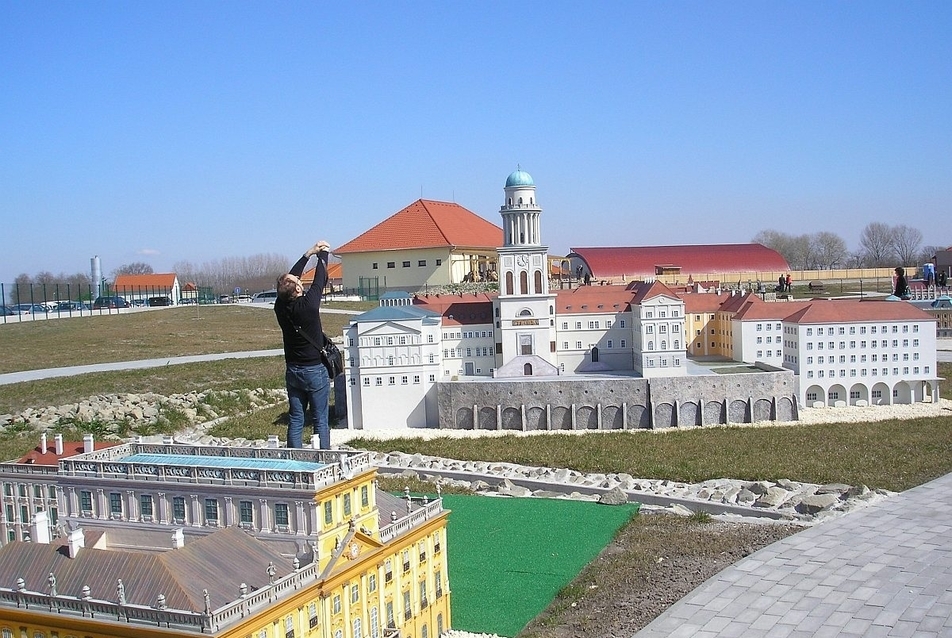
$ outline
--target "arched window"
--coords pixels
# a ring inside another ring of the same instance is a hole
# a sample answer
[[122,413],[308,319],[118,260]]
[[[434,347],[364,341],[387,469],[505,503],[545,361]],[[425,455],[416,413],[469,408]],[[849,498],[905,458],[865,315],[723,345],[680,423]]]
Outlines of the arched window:
[[666,350],[667,349],[667,345],[665,340],[662,340],[661,343],[661,348],[662,350]]
[[511,207],[513,202],[511,196],[508,200],[508,206]]
[[675,339],[673,347],[675,350],[680,349],[680,341]]
[[510,295],[514,294],[514,285],[513,274],[511,271],[507,271],[506,276],[506,294]]
[[531,317],[532,313],[530,309],[526,308],[524,308],[519,312],[519,316],[526,317]]
[[532,376],[532,367],[531,363],[525,363],[524,366],[524,375],[527,376]]
[[519,205],[521,206],[523,203],[523,198],[521,197],[519,197],[518,202]]
[[542,283],[542,272],[538,270],[534,274],[534,290],[535,294],[540,294],[543,292]]
[[654,342],[652,341],[648,341],[647,346],[647,350],[652,351],[654,348]]
[[520,271],[520,294],[527,295],[529,290],[528,281],[528,273],[525,271]]
[[599,350],[597,346],[591,349],[591,359],[593,363],[599,361]]

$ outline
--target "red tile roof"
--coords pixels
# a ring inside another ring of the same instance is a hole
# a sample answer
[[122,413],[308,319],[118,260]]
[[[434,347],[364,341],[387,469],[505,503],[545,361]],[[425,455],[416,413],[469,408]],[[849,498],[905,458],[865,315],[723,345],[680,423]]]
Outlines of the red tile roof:
[[[329,262],[327,268],[328,281],[342,280],[342,263],[337,261],[333,262]],[[310,268],[303,273],[300,279],[305,284],[310,285],[313,281],[316,268]]]
[[346,254],[363,252],[443,247],[468,247],[494,249],[502,245],[503,241],[502,229],[455,203],[420,199],[343,245],[333,250],[334,254]]
[[169,273],[167,274],[118,275],[117,274],[113,287],[118,290],[123,289],[158,288],[167,289],[171,289],[176,281],[176,273]]
[[685,276],[695,273],[730,273],[790,270],[787,262],[779,253],[760,244],[723,244],[719,245],[701,245],[573,248],[571,256],[582,258],[595,278],[625,277],[630,279],[634,278],[655,277],[657,266],[678,267]]
[[633,303],[639,305],[645,301],[659,296],[663,296],[678,300],[681,298],[660,281],[645,282],[639,281],[628,284],[628,289],[634,292]]
[[730,293],[723,293],[688,293],[679,295],[684,302],[685,306],[685,314],[713,313],[721,310],[721,306],[726,300],[730,298]]
[[622,285],[611,285],[607,286],[582,286],[575,289],[556,291],[556,310],[558,314],[606,313],[611,312],[625,312],[630,311],[630,304],[633,297],[633,292]]
[[464,325],[491,324],[493,320],[493,300],[497,296],[484,293],[423,295],[414,297],[414,305],[419,305],[427,309],[441,314],[443,325]]
[[788,315],[784,321],[803,324],[822,323],[857,323],[883,321],[936,321],[933,316],[909,303],[901,301],[869,300],[816,300],[806,303],[806,307],[801,306],[799,310]]
[[[55,452],[55,444],[53,438],[51,438],[47,441],[47,450],[41,450],[39,445],[18,459],[15,463],[26,464],[32,464],[46,466],[57,466],[61,458],[66,458],[84,453],[84,441],[63,441],[63,454],[58,456]],[[120,444],[116,442],[106,442],[94,441],[94,450],[100,450]]]

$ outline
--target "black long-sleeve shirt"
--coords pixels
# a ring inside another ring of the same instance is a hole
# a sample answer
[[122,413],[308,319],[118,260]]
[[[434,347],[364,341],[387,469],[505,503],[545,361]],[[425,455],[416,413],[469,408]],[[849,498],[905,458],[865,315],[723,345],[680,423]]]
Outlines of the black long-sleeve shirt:
[[[288,303],[279,296],[275,301],[274,308],[278,323],[282,330],[286,363],[296,365],[316,365],[322,363],[320,349],[316,344],[323,344],[323,333],[319,310],[322,298],[322,294],[327,282],[327,271],[328,251],[322,251],[317,254],[314,280],[306,293]],[[296,262],[288,273],[300,277],[310,258],[306,254]],[[295,327],[309,336],[313,343],[297,331]]]

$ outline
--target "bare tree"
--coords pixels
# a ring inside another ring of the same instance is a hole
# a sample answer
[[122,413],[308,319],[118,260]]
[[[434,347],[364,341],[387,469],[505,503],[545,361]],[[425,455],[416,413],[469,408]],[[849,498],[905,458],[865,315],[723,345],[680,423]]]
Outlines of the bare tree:
[[898,264],[909,265],[916,264],[918,258],[923,237],[922,232],[917,229],[904,225],[897,225],[892,230],[892,246],[898,260]]
[[124,264],[115,269],[112,273],[114,278],[119,275],[134,275],[153,274],[154,271],[151,265],[143,262],[133,262],[128,264]]
[[884,267],[889,265],[895,254],[891,233],[891,229],[887,224],[880,222],[871,222],[863,229],[860,239],[860,250],[863,255],[864,264],[873,267]]
[[814,265],[818,268],[827,268],[832,269],[837,266],[845,267],[848,260],[848,253],[845,241],[837,235],[830,232],[822,231],[814,234],[812,241],[812,253],[814,260]]
[[790,238],[787,254],[784,255],[791,267],[796,270],[803,270],[812,269],[815,264],[812,241],[809,235],[805,234]]

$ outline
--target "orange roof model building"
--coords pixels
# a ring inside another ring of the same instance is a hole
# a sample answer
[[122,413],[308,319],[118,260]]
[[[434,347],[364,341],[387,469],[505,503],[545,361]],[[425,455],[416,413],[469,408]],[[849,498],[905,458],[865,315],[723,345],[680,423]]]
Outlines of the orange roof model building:
[[335,254],[445,247],[499,247],[503,242],[502,229],[456,203],[419,199],[355,238],[334,250]]

